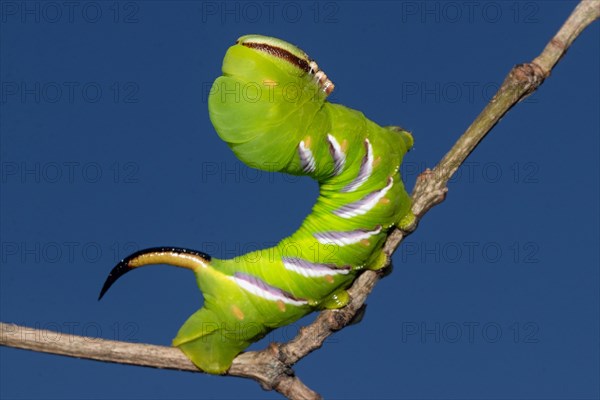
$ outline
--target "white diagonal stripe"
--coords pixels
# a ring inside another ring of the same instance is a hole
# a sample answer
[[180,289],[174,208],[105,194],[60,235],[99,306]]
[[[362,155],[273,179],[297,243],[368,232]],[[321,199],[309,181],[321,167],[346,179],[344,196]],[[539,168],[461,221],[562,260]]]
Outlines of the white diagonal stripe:
[[352,231],[335,231],[316,233],[313,235],[320,244],[334,244],[340,246],[351,245],[378,234],[381,232],[381,226],[377,226],[375,230],[370,231],[361,229]]
[[360,200],[346,205],[341,207],[333,212],[335,214],[343,218],[350,218],[361,215],[365,214],[375,207],[379,201],[385,196],[393,184],[393,178],[389,176],[388,180],[388,184],[382,189],[378,191],[373,192],[369,194]]
[[316,277],[331,276],[340,274],[344,275],[350,272],[348,268],[335,268],[326,264],[312,263],[306,260],[295,258],[289,258],[285,257],[281,259],[284,265],[287,270],[292,271],[306,277]]
[[312,151],[306,146],[304,141],[301,141],[299,145],[299,154],[302,168],[305,173],[310,173],[314,172],[316,166],[314,157]]
[[368,180],[372,173],[373,169],[373,153],[372,146],[369,140],[365,138],[365,142],[366,153],[363,159],[357,176],[352,182],[342,189],[342,192],[350,192],[354,191],[359,188],[362,184]]
[[[268,290],[262,287],[243,278],[232,276],[231,278],[238,286],[252,294],[262,298],[266,300],[275,301],[282,301],[283,303],[298,306],[306,305],[308,301],[294,299],[284,295],[280,289],[272,288],[276,290]],[[264,282],[263,285],[267,285]]]
[[327,138],[330,145],[330,152],[334,161],[334,172],[333,172],[335,176],[339,175],[343,171],[345,164],[346,160],[346,156],[343,151],[339,143],[334,136],[328,133]]

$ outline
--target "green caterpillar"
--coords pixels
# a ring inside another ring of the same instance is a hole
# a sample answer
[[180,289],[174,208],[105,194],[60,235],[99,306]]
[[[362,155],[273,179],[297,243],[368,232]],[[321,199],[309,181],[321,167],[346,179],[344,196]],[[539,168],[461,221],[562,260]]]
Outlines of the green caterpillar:
[[325,101],[335,87],[318,65],[298,48],[279,39],[256,35],[242,36],[227,52],[223,62],[223,75],[216,79],[208,99],[210,118],[218,134],[231,148],[239,159],[251,167],[297,175],[308,175],[319,182],[320,194],[313,209],[296,232],[273,247],[228,260],[215,259],[201,252],[186,249],[166,247],[142,250],[122,260],[110,273],[100,293],[100,299],[118,278],[130,270],[149,264],[168,264],[193,270],[204,297],[204,306],[186,321],[173,341],[199,368],[212,374],[225,373],[235,356],[273,329],[293,322],[317,309],[342,307],[350,300],[346,291],[361,270],[382,268],[386,261],[382,249],[388,231],[395,226],[405,227],[414,221],[410,200],[399,175],[399,168],[405,153],[412,147],[413,139],[409,133],[397,127],[380,127],[357,111]]

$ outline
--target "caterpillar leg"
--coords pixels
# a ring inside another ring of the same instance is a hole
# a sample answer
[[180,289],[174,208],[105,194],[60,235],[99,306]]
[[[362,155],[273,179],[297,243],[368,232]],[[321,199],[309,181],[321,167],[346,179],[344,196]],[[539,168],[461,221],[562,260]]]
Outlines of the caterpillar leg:
[[385,253],[384,254],[382,250],[380,253],[373,263],[367,267],[367,269],[372,270],[379,270],[387,266],[388,264],[388,258]]
[[415,223],[416,222],[416,218],[414,214],[409,210],[407,214],[402,217],[397,225],[400,230],[406,231],[411,229]]
[[320,309],[336,309],[341,308],[347,305],[350,301],[350,297],[347,291],[343,289],[339,289],[341,290],[336,291],[327,297],[320,305]]
[[204,307],[192,314],[180,329],[172,344],[180,349],[194,364],[207,373],[216,374],[224,374],[229,368],[234,358],[253,342],[258,340],[271,330],[257,322],[238,320],[234,318],[228,318],[228,315],[217,307],[213,310]]

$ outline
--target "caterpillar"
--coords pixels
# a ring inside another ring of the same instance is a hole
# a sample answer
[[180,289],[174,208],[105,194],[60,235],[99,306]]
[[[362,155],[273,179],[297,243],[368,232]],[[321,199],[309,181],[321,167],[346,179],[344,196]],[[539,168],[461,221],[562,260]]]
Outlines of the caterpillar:
[[238,39],[224,57],[221,76],[215,80],[208,98],[209,115],[216,131],[242,162],[253,168],[311,177],[319,183],[319,196],[312,210],[296,232],[273,247],[226,260],[213,258],[199,251],[173,247],[160,247],[141,250],[120,261],[109,274],[100,293],[100,299],[116,280],[129,271],[149,264],[168,264],[193,270],[205,304],[183,324],[173,342],[198,367],[208,373],[219,374],[226,372],[235,356],[273,329],[289,324],[315,310],[342,307],[349,302],[347,289],[362,270],[382,268],[387,262],[382,247],[390,229],[409,225],[415,220],[410,210],[411,203],[400,176],[399,169],[404,155],[414,144],[410,133],[398,127],[382,127],[366,118],[361,112],[327,101],[327,97],[334,89],[334,84],[308,55],[295,46],[279,39],[257,35],[247,35]]

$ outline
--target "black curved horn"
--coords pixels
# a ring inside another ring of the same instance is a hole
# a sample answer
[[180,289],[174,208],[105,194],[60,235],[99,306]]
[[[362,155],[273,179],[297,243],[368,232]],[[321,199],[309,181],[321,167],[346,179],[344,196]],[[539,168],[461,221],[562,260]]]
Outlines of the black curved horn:
[[170,247],[156,247],[138,251],[121,260],[110,272],[99,294],[98,300],[100,300],[112,285],[123,275],[137,267],[153,264],[162,264],[166,263],[182,267],[191,269],[189,257],[196,258],[200,258],[199,262],[208,262],[212,259],[208,254],[198,251],[184,248]]

